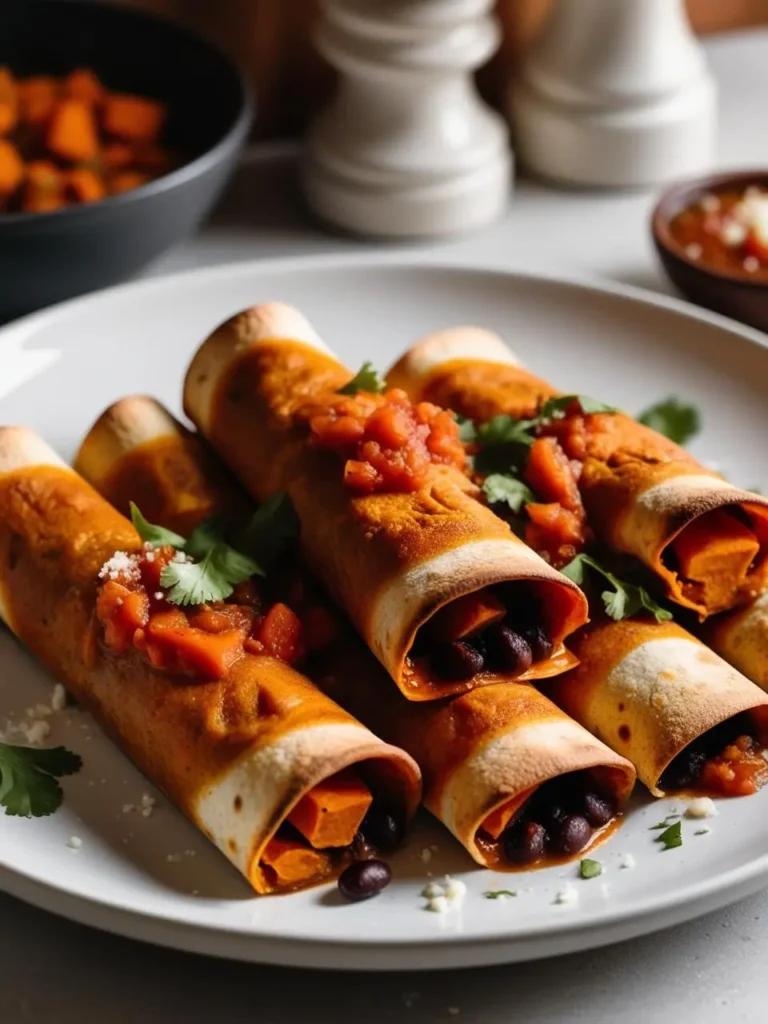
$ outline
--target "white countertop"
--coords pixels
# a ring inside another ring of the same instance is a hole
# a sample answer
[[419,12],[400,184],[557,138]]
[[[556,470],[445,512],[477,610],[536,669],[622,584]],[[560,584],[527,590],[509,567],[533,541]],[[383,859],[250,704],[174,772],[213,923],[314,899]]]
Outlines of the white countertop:
[[[387,1022],[501,1024],[512,1022],[674,1022],[753,1021],[764,1018],[768,951],[768,892],[723,911],[658,935],[554,961],[443,974],[324,974],[222,962],[144,946],[79,927],[0,895],[0,1021],[4,1024],[137,1024],[142,1021],[229,1024],[383,1024]],[[652,195],[558,192],[524,181],[505,220],[471,237],[408,250],[428,258],[480,265],[606,277],[662,291],[670,291],[655,262],[647,227]],[[370,250],[374,247],[312,227],[298,199],[291,150],[250,155],[207,227],[197,237],[153,266],[152,275],[255,257]],[[706,45],[721,88],[720,167],[767,167],[768,31],[719,37]]]

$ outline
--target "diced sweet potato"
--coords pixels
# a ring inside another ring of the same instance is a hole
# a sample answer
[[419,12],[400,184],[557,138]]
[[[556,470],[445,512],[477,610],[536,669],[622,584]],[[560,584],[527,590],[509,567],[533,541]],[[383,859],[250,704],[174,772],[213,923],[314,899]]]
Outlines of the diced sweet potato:
[[261,857],[261,865],[273,872],[278,887],[288,887],[300,885],[321,878],[329,872],[331,863],[329,857],[307,846],[296,840],[274,837],[267,845]]
[[120,194],[138,188],[145,184],[150,180],[150,176],[145,173],[131,170],[127,170],[113,176],[109,180],[109,188],[110,194]]
[[56,105],[58,94],[58,84],[54,78],[47,76],[36,76],[19,81],[17,87],[21,120],[33,125],[43,125],[52,115]]
[[7,135],[15,128],[18,118],[18,95],[15,81],[8,68],[0,67],[0,135]]
[[102,103],[105,97],[105,89],[97,76],[91,69],[81,68],[73,71],[66,77],[63,83],[63,91],[66,96],[77,100],[91,107],[95,107]]
[[149,658],[154,667],[171,671],[180,671],[206,679],[220,679],[243,653],[243,634],[239,629],[215,634],[185,626],[168,628],[162,620],[163,613],[158,613],[151,618],[146,629],[146,650]]
[[7,196],[14,192],[21,182],[24,176],[24,166],[16,147],[9,141],[0,138],[0,195]]
[[367,787],[352,770],[345,770],[319,783],[303,797],[290,813],[288,819],[315,849],[350,846],[372,802],[372,796]]
[[710,613],[729,607],[734,594],[743,583],[750,567],[759,550],[759,543],[753,531],[725,509],[718,509],[694,519],[676,539],[672,546],[677,557],[679,575],[702,586],[704,602]]
[[109,133],[121,139],[137,142],[153,142],[159,135],[165,116],[165,108],[161,103],[141,97],[121,94],[112,94],[106,99],[103,115],[103,127]]
[[437,641],[456,640],[471,636],[504,618],[507,610],[501,601],[488,589],[460,597],[438,612],[429,623],[429,633]]
[[97,156],[99,143],[96,124],[91,109],[79,100],[65,99],[59,102],[55,109],[48,129],[46,141],[49,150],[58,158],[67,161],[82,163],[94,160]]
[[65,191],[68,198],[79,203],[86,203],[101,200],[106,194],[106,189],[102,180],[94,171],[84,168],[77,168],[66,174],[65,185]]

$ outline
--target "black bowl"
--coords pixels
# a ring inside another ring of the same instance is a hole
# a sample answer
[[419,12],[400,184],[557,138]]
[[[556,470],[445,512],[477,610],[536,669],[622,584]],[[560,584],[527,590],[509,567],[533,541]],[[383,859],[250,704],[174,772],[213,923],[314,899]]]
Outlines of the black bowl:
[[126,279],[198,226],[229,179],[251,123],[252,103],[246,82],[231,61],[213,46],[177,24],[130,7],[77,0],[0,0],[0,65],[8,65],[16,75],[52,74],[61,77],[77,66],[93,68],[109,89],[148,96],[167,103],[168,117],[163,141],[185,160],[179,168],[135,190],[88,205],[70,207],[50,213],[0,214],[0,319],[9,319],[48,304]]

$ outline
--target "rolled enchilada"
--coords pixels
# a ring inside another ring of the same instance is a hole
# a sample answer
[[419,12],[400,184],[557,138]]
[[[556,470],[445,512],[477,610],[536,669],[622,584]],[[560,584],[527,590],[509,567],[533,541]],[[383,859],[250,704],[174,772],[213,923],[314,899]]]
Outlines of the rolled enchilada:
[[305,560],[348,614],[363,638],[408,698],[425,701],[502,680],[539,678],[559,673],[574,663],[563,642],[586,619],[586,603],[581,592],[516,538],[507,525],[476,500],[477,491],[463,471],[465,458],[452,415],[426,402],[414,407],[403,393],[370,394],[350,384],[352,373],[336,360],[299,312],[281,304],[268,304],[245,311],[219,327],[198,350],[187,373],[183,397],[186,412],[254,498],[261,501],[280,491],[288,492],[301,522],[301,544]]
[[[446,825],[480,865],[499,867],[534,862],[549,852],[565,855],[576,852],[597,839],[610,824],[633,786],[634,772],[630,764],[586,732],[532,687],[516,683],[490,685],[437,702],[412,702],[401,695],[357,636],[336,616],[330,642],[307,657],[302,667],[318,686],[387,740],[410,751],[424,773],[424,804]],[[190,529],[212,513],[232,521],[245,514],[242,495],[222,483],[222,470],[212,464],[203,441],[189,433],[152,399],[134,396],[115,404],[98,420],[83,443],[76,461],[77,469],[122,512],[140,491],[146,517],[172,530]],[[287,561],[268,577],[293,579],[306,596],[317,590],[310,578]],[[175,489],[173,480],[184,481],[184,488]]]
[[768,692],[768,593],[764,593],[751,603],[707,622],[703,631],[704,639],[719,654],[741,672],[764,690]]
[[331,877],[353,853],[353,837],[372,807],[387,806],[404,823],[416,810],[420,791],[418,767],[406,753],[382,742],[280,657],[243,654],[243,637],[250,610],[232,603],[207,610],[208,618],[187,619],[180,609],[172,610],[157,589],[157,572],[175,556],[167,548],[143,544],[134,528],[30,430],[8,427],[0,429],[0,615],[14,633],[93,715],[122,749],[228,857],[259,892],[291,890]]
[[[555,440],[566,458],[579,467],[578,486],[590,531],[610,548],[636,556],[662,580],[670,599],[697,612],[702,619],[753,599],[768,581],[768,499],[732,486],[668,439],[619,412],[584,413],[577,400],[558,412],[558,418],[543,426],[538,455],[551,456]],[[501,414],[523,420],[537,415],[546,401],[562,395],[554,387],[530,374],[498,336],[476,328],[456,328],[427,337],[407,352],[387,376],[391,386],[405,389],[415,401],[435,401],[479,423]]]
[[580,663],[579,668],[541,686],[557,705],[635,765],[640,779],[655,796],[686,788],[710,795],[750,795],[768,780],[768,765],[763,755],[768,737],[768,696],[697,639],[673,622],[658,623],[646,617],[613,622],[604,619],[583,629],[573,641]]

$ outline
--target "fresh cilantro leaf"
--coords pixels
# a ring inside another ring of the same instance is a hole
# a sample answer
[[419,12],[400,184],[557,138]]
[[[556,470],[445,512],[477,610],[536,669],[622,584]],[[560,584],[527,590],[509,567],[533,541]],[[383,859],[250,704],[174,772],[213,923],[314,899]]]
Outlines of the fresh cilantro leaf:
[[654,831],[664,830],[669,827],[669,822],[665,820],[649,827],[649,830]]
[[63,747],[41,749],[0,743],[0,806],[4,806],[8,815],[31,817],[45,816],[52,813],[60,806],[63,794],[57,778],[78,772],[83,764],[80,757]]
[[477,443],[483,448],[504,445],[522,445],[529,448],[533,443],[534,439],[531,430],[537,421],[533,419],[517,419],[505,414],[500,414],[481,424],[477,428]]
[[374,367],[371,362],[366,361],[354,377],[345,385],[337,390],[337,394],[354,395],[361,391],[377,394],[383,393],[386,389],[386,384]]
[[143,541],[158,546],[169,545],[180,550],[184,548],[186,540],[178,534],[170,530],[148,523],[134,502],[130,502],[131,521]]
[[269,498],[260,505],[243,533],[240,546],[261,564],[267,566],[275,562],[298,537],[300,530],[299,521],[289,497],[284,493],[278,493]]
[[477,438],[477,430],[472,420],[459,414],[455,414],[455,418],[459,429],[459,438],[462,443],[466,444],[470,444],[475,442]]
[[235,585],[255,575],[264,575],[258,563],[223,543],[216,543],[200,562],[174,561],[163,568],[160,577],[160,584],[168,590],[167,599],[170,603],[180,605],[197,605],[224,600],[232,594]]
[[538,422],[545,422],[562,418],[570,405],[574,402],[578,403],[583,414],[587,415],[598,413],[616,413],[616,408],[584,395],[572,394],[549,399],[543,404],[537,417]]
[[483,894],[484,898],[494,900],[506,897],[516,897],[518,892],[506,889],[500,889],[496,890],[485,891]]
[[601,596],[608,616],[617,621],[633,616],[644,609],[653,615],[658,623],[672,619],[671,613],[653,600],[644,588],[623,581],[613,574],[603,568],[589,555],[583,553],[578,555],[560,571],[578,585],[584,584],[587,567],[599,573],[614,589],[602,591]]
[[195,560],[202,560],[214,546],[222,542],[222,525],[218,517],[212,517],[197,525],[183,546],[185,553]]
[[664,844],[664,851],[676,848],[681,846],[683,841],[682,836],[682,825],[680,820],[671,825],[653,841]]
[[701,416],[697,407],[684,402],[676,396],[669,396],[668,398],[648,408],[637,417],[639,422],[660,433],[679,445],[683,445],[697,435],[701,429]]
[[521,480],[509,475],[495,473],[487,476],[482,486],[483,493],[491,504],[500,503],[506,504],[513,512],[518,513],[525,504],[535,502],[535,496],[529,487]]
[[600,862],[593,859],[585,858],[580,861],[579,871],[581,879],[592,879],[602,875],[602,866]]

